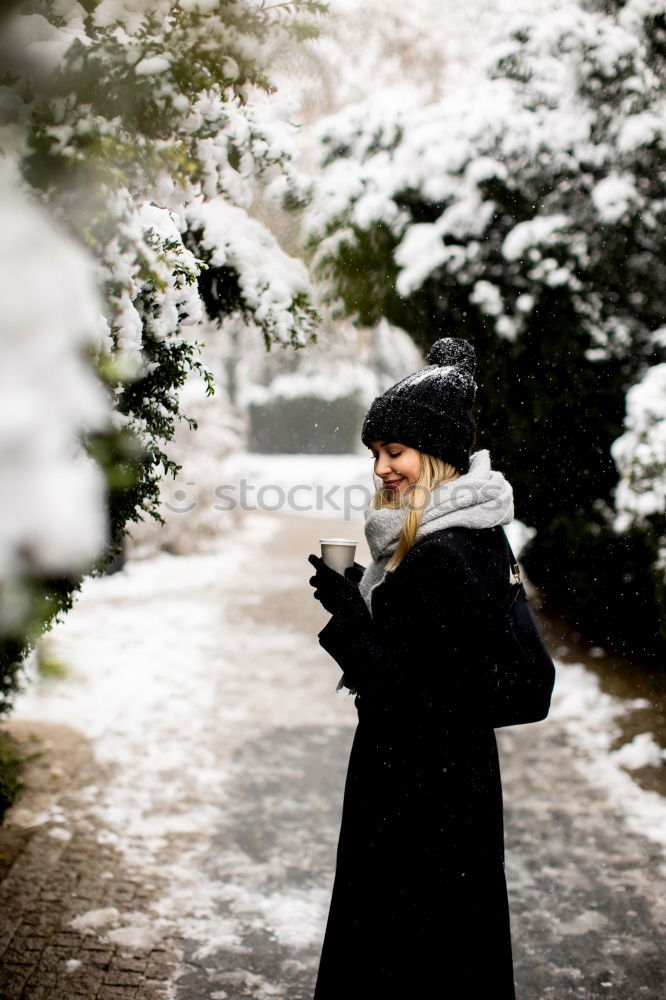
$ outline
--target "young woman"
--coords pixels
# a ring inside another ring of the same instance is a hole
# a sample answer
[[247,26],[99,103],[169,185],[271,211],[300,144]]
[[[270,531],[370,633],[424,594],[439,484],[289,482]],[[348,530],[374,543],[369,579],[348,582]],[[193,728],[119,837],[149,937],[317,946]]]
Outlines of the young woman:
[[501,528],[513,518],[513,489],[501,473],[491,469],[487,449],[470,454],[474,438],[475,351],[468,341],[445,337],[434,344],[423,369],[403,379],[375,399],[363,423],[362,440],[370,449],[381,485],[365,514],[365,530],[373,562],[338,574],[312,554],[314,595],[333,616],[318,639],[343,670],[340,684],[355,694],[358,722],[348,767],[334,885],[314,997],[322,1000],[514,1000],[511,942],[504,865],[502,798],[498,760],[490,708],[492,646],[504,617],[510,582],[510,560]]

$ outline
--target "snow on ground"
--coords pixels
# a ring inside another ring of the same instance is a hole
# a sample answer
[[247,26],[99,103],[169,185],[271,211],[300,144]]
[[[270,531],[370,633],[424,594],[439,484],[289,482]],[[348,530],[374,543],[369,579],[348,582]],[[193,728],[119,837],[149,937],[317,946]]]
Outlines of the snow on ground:
[[[232,600],[262,604],[261,579],[271,579],[271,540],[279,528],[279,518],[264,513],[247,521],[206,555],[175,556],[168,554],[130,563],[115,576],[87,580],[75,608],[46,639],[50,656],[67,666],[65,680],[33,680],[17,701],[14,718],[73,724],[91,740],[97,762],[113,767],[113,778],[105,787],[89,786],[80,792],[81,810],[96,815],[100,826],[99,840],[122,852],[128,864],[167,887],[154,926],[165,933],[176,923],[180,935],[200,944],[200,955],[223,946],[240,947],[238,929],[248,912],[263,912],[279,941],[297,932],[301,941],[320,935],[329,890],[323,887],[286,896],[265,888],[270,871],[228,851],[219,853],[218,866],[236,874],[227,881],[206,874],[206,856],[228,793],[228,772],[235,749],[251,736],[278,726],[352,724],[353,705],[334,693],[330,672],[321,671],[322,654],[314,634],[309,644],[287,624],[248,631],[247,625],[225,613]],[[131,914],[105,914],[109,919],[98,931],[103,937],[138,948],[147,931]],[[294,558],[279,579],[284,588],[299,588],[311,602],[307,549],[299,565]],[[27,817],[29,823],[57,822],[60,837],[68,836],[68,819],[56,805],[50,813]],[[233,918],[219,914],[224,905],[231,904]],[[84,923],[100,915],[81,913]],[[310,551],[316,551],[316,530]]]
[[[70,669],[65,680],[33,680],[16,704],[16,718],[66,723],[79,728],[91,741],[97,761],[114,769],[108,785],[83,788],[80,807],[97,815],[101,839],[123,853],[128,863],[165,887],[152,930],[177,926],[182,935],[199,946],[198,958],[220,949],[242,950],[241,930],[248,914],[260,913],[279,942],[319,940],[330,892],[324,884],[286,892],[274,867],[289,868],[288,858],[257,860],[225,844],[211,872],[209,852],[222,815],[232,812],[233,754],[240,745],[278,728],[354,726],[353,700],[334,695],[330,672],[321,670],[322,656],[314,635],[293,627],[293,602],[308,599],[306,550],[274,553],[271,542],[279,535],[283,512],[343,523],[339,510],[281,511],[247,515],[238,530],[204,555],[175,556],[168,554],[130,563],[116,575],[87,581],[75,608],[47,639],[52,654]],[[611,698],[581,665],[558,663],[552,718],[563,725],[580,751],[577,765],[592,784],[603,789],[631,828],[666,848],[666,800],[638,787],[625,769],[654,761],[654,747],[643,737],[612,753],[619,717],[639,704]],[[256,484],[349,486],[371,481],[371,460],[364,456],[238,456],[236,470]],[[147,946],[154,940],[142,914],[81,913],[81,926],[128,945]],[[252,628],[228,610],[233,604],[266,610],[266,625]],[[69,819],[56,805],[49,816],[33,816],[34,824],[50,819],[61,838],[68,836]],[[509,529],[516,552],[531,530],[515,521]],[[352,520],[354,536],[362,539],[362,513],[356,511]],[[284,595],[286,608],[270,604]],[[293,852],[303,854],[303,845],[294,843]],[[278,765],[288,774],[289,760]]]
[[[92,805],[100,824],[100,839],[122,851],[129,865],[167,880],[170,888],[161,908],[165,929],[172,913],[198,928],[208,939],[221,936],[221,929],[207,924],[214,911],[211,888],[202,878],[198,852],[218,820],[225,787],[224,755],[219,751],[220,733],[232,744],[251,709],[243,700],[239,675],[244,666],[235,659],[245,643],[232,622],[224,621],[224,607],[244,560],[269,544],[276,525],[266,518],[248,523],[217,552],[181,557],[166,554],[130,565],[114,576],[87,581],[77,605],[49,639],[49,651],[69,668],[69,678],[58,681],[34,681],[16,703],[15,718],[72,723],[90,738],[98,762],[114,766],[114,778],[105,789],[90,785],[81,792],[82,805]],[[253,653],[263,664],[270,662],[271,653],[255,638]],[[293,653],[286,635],[281,646],[285,658]],[[219,697],[218,679],[227,681],[226,697]],[[178,848],[165,869],[164,857],[175,844]]]
[[645,732],[636,735],[633,740],[612,752],[612,758],[616,763],[629,770],[635,770],[646,766],[659,767],[666,758],[666,753],[654,740],[650,733]]
[[557,675],[550,718],[563,724],[581,752],[577,761],[578,768],[595,787],[603,788],[619,813],[624,815],[630,828],[666,849],[666,799],[657,793],[642,789],[633,780],[624,768],[633,769],[647,765],[658,766],[664,754],[648,734],[641,734],[615,752],[610,749],[620,732],[618,722],[621,717],[634,709],[647,708],[650,704],[644,699],[620,700],[602,691],[596,678],[580,664],[567,664],[557,661]]

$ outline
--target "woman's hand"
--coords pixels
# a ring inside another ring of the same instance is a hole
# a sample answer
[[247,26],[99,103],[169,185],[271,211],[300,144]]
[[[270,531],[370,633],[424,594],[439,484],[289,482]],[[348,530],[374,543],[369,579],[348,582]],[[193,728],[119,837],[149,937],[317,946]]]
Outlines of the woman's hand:
[[348,568],[345,572],[346,579],[350,579],[357,587],[365,571],[365,567],[356,562],[354,562],[352,567]]
[[367,613],[366,605],[358,590],[358,583],[365,569],[357,563],[346,569],[344,576],[325,564],[322,558],[312,554],[307,559],[316,569],[316,573],[308,582],[315,588],[314,597],[319,600],[327,611],[332,614],[353,615]]

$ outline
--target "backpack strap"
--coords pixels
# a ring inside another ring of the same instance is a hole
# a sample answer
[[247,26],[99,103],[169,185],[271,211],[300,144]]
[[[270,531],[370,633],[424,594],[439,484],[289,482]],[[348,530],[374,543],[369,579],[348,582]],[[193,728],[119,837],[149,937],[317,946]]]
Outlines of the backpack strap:
[[518,562],[513,553],[505,530],[503,526],[501,526],[502,533],[510,559],[510,566],[512,574],[514,578],[513,582],[516,584],[521,584],[521,576]]

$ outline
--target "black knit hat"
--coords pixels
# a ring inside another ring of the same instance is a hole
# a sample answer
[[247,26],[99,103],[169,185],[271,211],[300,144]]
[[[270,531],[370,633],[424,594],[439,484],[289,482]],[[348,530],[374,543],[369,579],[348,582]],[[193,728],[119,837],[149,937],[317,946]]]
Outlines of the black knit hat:
[[476,426],[472,413],[477,387],[473,378],[476,367],[476,353],[472,344],[464,339],[447,337],[435,341],[426,357],[426,367],[400,380],[375,399],[365,417],[361,434],[363,443],[367,446],[374,440],[394,441],[435,456],[451,464],[462,474],[468,472],[470,453],[475,438]]

